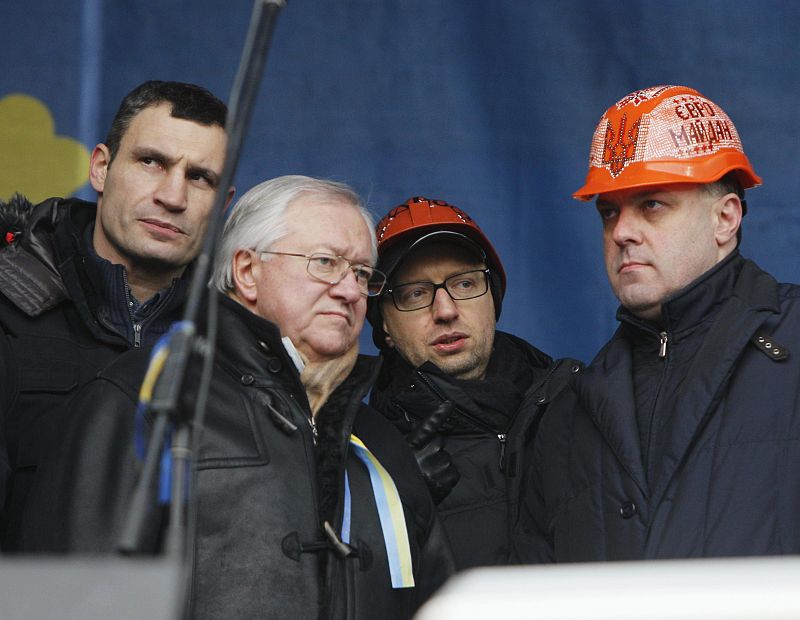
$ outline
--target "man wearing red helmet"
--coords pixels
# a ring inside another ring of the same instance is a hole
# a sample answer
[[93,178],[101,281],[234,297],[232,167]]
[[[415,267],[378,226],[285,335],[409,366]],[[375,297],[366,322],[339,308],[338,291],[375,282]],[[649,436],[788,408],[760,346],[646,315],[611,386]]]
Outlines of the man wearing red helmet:
[[528,559],[558,561],[613,560],[800,553],[800,399],[800,352],[786,349],[800,339],[800,286],[780,283],[738,253],[745,190],[761,183],[744,153],[737,130],[724,110],[692,88],[660,86],[631,93],[603,115],[594,135],[586,184],[574,196],[582,201],[595,198],[603,229],[605,262],[611,287],[620,302],[618,331],[590,365],[563,392],[542,421],[534,447],[534,486],[525,505],[541,532],[540,544]]
[[557,362],[521,339],[495,330],[506,285],[506,275],[496,251],[476,223],[462,210],[443,201],[416,197],[390,211],[377,225],[379,269],[388,275],[387,290],[370,301],[368,317],[373,327],[373,339],[382,352],[384,364],[372,392],[371,403],[404,432],[415,452],[453,547],[457,568],[508,563],[517,559],[510,532],[518,526],[520,492],[529,476],[521,455],[545,408],[578,364],[570,360]]

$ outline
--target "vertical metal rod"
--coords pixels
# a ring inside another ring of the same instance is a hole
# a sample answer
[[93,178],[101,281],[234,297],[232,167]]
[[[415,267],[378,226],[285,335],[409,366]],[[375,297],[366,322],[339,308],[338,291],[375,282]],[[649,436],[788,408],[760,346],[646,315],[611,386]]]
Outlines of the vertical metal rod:
[[[190,465],[191,423],[179,410],[180,396],[183,391],[187,365],[196,340],[195,322],[202,301],[208,298],[207,281],[222,231],[228,190],[232,184],[262,76],[277,17],[287,0],[255,0],[245,45],[229,99],[226,123],[227,141],[226,156],[204,245],[194,267],[184,318],[188,328],[175,334],[169,344],[170,354],[154,390],[151,409],[156,414],[145,463],[134,496],[142,501],[134,501],[128,514],[119,548],[124,553],[142,552],[144,529],[147,514],[156,504],[151,491],[157,472],[168,419],[175,425],[170,525],[166,535],[166,551],[183,560],[186,544],[185,537],[186,478]],[[214,342],[208,342],[206,355],[213,355]],[[207,393],[208,385],[199,387]]]

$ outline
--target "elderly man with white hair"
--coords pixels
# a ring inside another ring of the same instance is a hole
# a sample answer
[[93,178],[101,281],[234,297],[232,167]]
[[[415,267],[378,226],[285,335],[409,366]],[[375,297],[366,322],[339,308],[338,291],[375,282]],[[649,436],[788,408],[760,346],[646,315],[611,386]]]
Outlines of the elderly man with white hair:
[[[290,175],[262,183],[243,196],[233,208],[226,225],[212,284],[220,291],[217,349],[204,429],[193,465],[197,512],[191,615],[196,618],[408,618],[452,571],[452,557],[421,474],[402,437],[385,419],[362,403],[377,371],[377,359],[358,355],[358,339],[365,317],[367,297],[380,294],[386,277],[375,268],[376,251],[372,220],[356,194],[343,184]],[[134,480],[134,410],[147,359],[135,351],[110,366],[71,403],[73,425],[44,472],[45,483],[37,487],[37,500],[49,504],[49,524],[31,524],[26,533],[29,548],[54,551],[105,551],[114,548]],[[158,540],[161,523],[150,523],[151,540]],[[187,384],[195,387],[200,372],[191,369]]]

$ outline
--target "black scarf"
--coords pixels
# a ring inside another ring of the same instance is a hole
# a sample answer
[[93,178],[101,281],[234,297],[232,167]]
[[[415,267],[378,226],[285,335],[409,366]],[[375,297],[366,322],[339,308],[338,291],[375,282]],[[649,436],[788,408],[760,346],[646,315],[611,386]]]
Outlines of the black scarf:
[[483,420],[499,432],[507,430],[522,402],[526,391],[533,380],[533,370],[522,347],[498,331],[495,338],[494,346],[485,378],[481,380],[453,380],[472,400],[481,411]]

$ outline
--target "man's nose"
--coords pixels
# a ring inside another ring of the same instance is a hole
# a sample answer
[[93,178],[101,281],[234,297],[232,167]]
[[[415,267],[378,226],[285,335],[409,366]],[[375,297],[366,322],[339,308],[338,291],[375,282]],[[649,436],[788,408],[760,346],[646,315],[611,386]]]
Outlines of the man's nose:
[[459,313],[456,303],[448,293],[445,288],[436,289],[432,307],[433,317],[435,321],[451,321],[458,317]]
[[158,185],[153,198],[161,205],[170,210],[184,210],[187,205],[187,195],[188,183],[184,173],[179,167],[173,167],[165,172]]
[[632,243],[639,243],[641,240],[641,231],[639,219],[634,209],[626,208],[621,208],[613,223],[612,238],[617,245],[622,246]]
[[355,274],[351,268],[348,268],[344,276],[335,284],[331,286],[331,290],[334,295],[339,296],[351,303],[358,301],[362,296],[362,291]]

